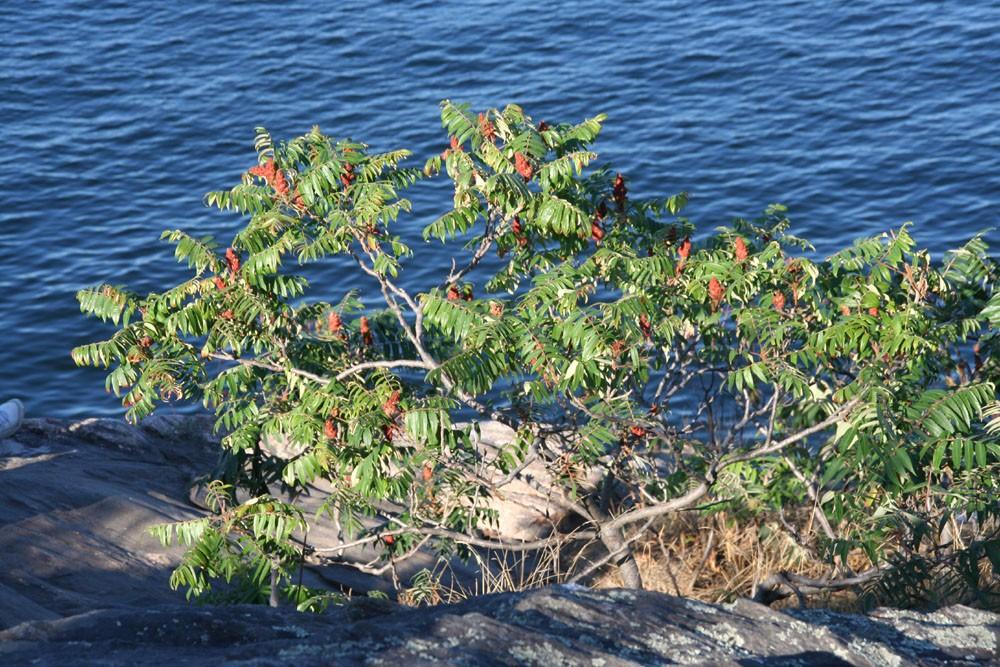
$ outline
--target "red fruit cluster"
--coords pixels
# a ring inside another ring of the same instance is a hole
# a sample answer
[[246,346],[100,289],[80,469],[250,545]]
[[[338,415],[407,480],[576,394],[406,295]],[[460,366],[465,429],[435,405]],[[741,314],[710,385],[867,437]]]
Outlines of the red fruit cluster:
[[228,309],[220,313],[220,318],[227,320],[231,320],[234,318],[234,314],[232,310]]
[[373,336],[370,327],[368,318],[365,316],[360,317],[360,331],[364,345],[369,346],[373,345]]
[[478,121],[480,130],[486,140],[490,142],[494,142],[496,138],[496,134],[494,125],[484,113],[480,113],[478,116]]
[[527,239],[523,232],[523,226],[519,218],[515,216],[511,227],[513,234],[514,234],[519,246],[523,247],[527,245]]
[[279,170],[276,173],[272,186],[279,197],[286,197],[289,191],[290,190],[285,177],[283,171]]
[[841,314],[846,317],[846,316],[850,316],[851,312],[850,307],[846,304],[842,304],[840,308]]
[[623,209],[627,198],[627,190],[623,176],[621,173],[617,173],[613,187],[613,198],[620,209]]
[[638,425],[632,425],[629,430],[630,434],[635,437],[640,438],[646,436],[646,430],[642,427]]
[[250,169],[248,173],[263,178],[268,185],[272,187],[279,196],[285,196],[288,192],[288,185],[283,172],[278,169],[273,159],[271,159],[263,165],[259,165]]
[[692,244],[689,238],[685,238],[678,249],[678,254],[682,261],[685,261],[689,258],[692,247]]
[[868,311],[871,316],[876,317],[879,315],[879,309],[876,307],[870,307]]
[[342,330],[343,324],[341,316],[336,312],[332,311],[328,314],[327,323],[327,327],[330,332],[337,335]]
[[433,469],[432,465],[428,462],[423,466],[421,475],[423,480],[425,483],[430,482],[433,476]]
[[448,288],[447,293],[447,300],[452,301],[457,301],[461,299],[461,296],[457,288],[454,284],[450,284]]
[[456,136],[452,136],[450,139],[450,146],[452,151],[462,152],[463,148],[461,143]]
[[152,346],[153,342],[152,338],[148,336],[143,336],[138,342],[138,344],[141,348],[146,349],[150,348]]
[[647,340],[650,340],[652,336],[652,329],[649,320],[645,314],[641,314],[639,318],[639,325],[642,332],[644,336]]
[[354,165],[348,161],[344,166],[340,179],[345,189],[349,188],[355,179]]
[[225,258],[226,263],[231,273],[235,274],[239,272],[241,266],[241,262],[239,257],[236,253],[234,249],[231,247],[226,249]]
[[273,159],[261,165],[251,168],[248,172],[249,174],[263,178],[268,185],[270,185],[274,179],[277,171],[278,171]]
[[540,134],[541,133],[546,131],[550,129],[550,126],[543,120],[542,120],[538,122],[537,130]]
[[717,308],[723,299],[725,294],[723,286],[717,278],[713,276],[709,281],[708,290],[708,295],[712,302],[713,308]]
[[333,420],[328,418],[324,423],[324,434],[326,438],[330,440],[336,440],[339,434],[338,428],[336,424]]
[[592,238],[596,245],[600,245],[601,242],[605,235],[605,233],[603,229],[596,218],[592,222],[591,233],[592,231]]
[[525,156],[518,151],[514,156],[515,160],[515,168],[519,175],[521,175],[525,182],[530,181],[534,173],[534,168]]
[[680,260],[676,266],[675,273],[678,277],[682,272],[691,253],[692,245],[689,238],[685,238],[681,243],[678,249],[678,253]]
[[399,413],[400,392],[398,390],[394,390],[390,395],[388,399],[383,403],[382,408],[387,417],[393,420]]
[[772,298],[772,303],[775,309],[780,312],[783,311],[786,302],[784,294],[780,291],[774,291]]
[[226,288],[225,282],[222,277],[218,276],[214,276],[213,280],[215,285],[218,290],[222,290]]
[[617,357],[620,355],[624,347],[624,343],[620,340],[615,340],[611,345],[611,351],[614,356]]
[[741,237],[737,237],[734,243],[734,255],[737,262],[742,262],[747,259],[748,255],[749,255],[747,247],[744,241]]
[[504,305],[498,302],[490,302],[490,314],[494,317],[501,317],[504,311]]

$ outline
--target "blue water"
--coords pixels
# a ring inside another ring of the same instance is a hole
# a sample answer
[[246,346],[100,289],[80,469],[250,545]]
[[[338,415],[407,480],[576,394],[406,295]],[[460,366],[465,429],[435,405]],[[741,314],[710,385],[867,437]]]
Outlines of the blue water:
[[[203,208],[202,193],[231,186],[253,161],[252,129],[261,124],[287,138],[318,124],[327,132],[365,140],[378,149],[412,148],[421,162],[446,144],[438,123],[437,101],[448,97],[483,107],[516,101],[537,119],[575,120],[604,111],[610,116],[599,150],[628,176],[632,193],[646,195],[691,191],[690,216],[706,230],[779,201],[790,205],[797,229],[824,252],[851,238],[914,220],[918,238],[938,251],[1000,220],[1000,5],[995,2],[899,2],[577,3],[568,9],[521,0],[470,3],[422,2],[161,3],[36,0],[5,4],[0,53],[0,130],[2,137],[0,208],[0,398],[19,395],[34,416],[120,415],[118,403],[103,392],[103,375],[73,367],[68,350],[112,331],[79,315],[73,292],[106,279],[145,291],[183,277],[158,235],[167,226],[227,236],[239,220]],[[438,188],[424,186],[415,190],[411,231],[435,217],[447,200]],[[410,284],[418,284],[450,256],[436,245],[432,257],[408,268]],[[359,285],[335,270],[322,273],[316,288],[328,295]]]

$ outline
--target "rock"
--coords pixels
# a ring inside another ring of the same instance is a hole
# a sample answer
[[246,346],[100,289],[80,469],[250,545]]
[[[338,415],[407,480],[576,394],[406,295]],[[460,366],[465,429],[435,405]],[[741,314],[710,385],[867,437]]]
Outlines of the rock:
[[153,524],[192,518],[200,513],[184,501],[187,486],[194,477],[210,469],[216,458],[215,446],[209,435],[211,422],[187,416],[152,418],[139,428],[108,419],[73,422],[30,418],[12,438],[4,441],[0,459],[0,629],[30,619],[55,618],[80,613],[111,604],[152,604],[184,600],[167,586],[170,568],[180,557],[179,549],[164,550],[146,529]]
[[657,593],[620,590],[589,591],[578,587],[559,587],[480,597],[451,606],[403,609],[388,603],[360,599],[315,616],[290,610],[243,606],[215,607],[165,605],[144,609],[109,609],[57,620],[34,621],[0,632],[0,665],[67,664],[276,665],[330,664],[345,665],[600,665],[607,667],[674,664],[731,666],[770,665],[851,665],[868,667],[892,665],[997,665],[1000,616],[956,606],[933,614],[882,611],[867,617],[810,610],[788,615],[743,599],[732,605],[717,606]]
[[[528,465],[523,472],[524,479],[513,479],[500,490],[499,496],[490,502],[491,508],[497,510],[498,520],[496,528],[497,534],[507,539],[523,540],[528,541],[542,538],[552,533],[554,528],[563,521],[565,513],[544,491],[551,486],[551,476],[542,463],[535,462]],[[479,423],[479,433],[474,441],[477,448],[487,460],[495,459],[503,448],[515,440],[516,434],[512,428],[495,421],[485,421]],[[483,472],[493,484],[498,482],[505,476],[498,470],[493,468]],[[582,484],[592,486],[596,480],[584,480]]]
[[[362,597],[317,616],[260,607],[208,607],[183,604],[183,596],[170,590],[166,581],[182,550],[164,550],[146,529],[152,525],[201,515],[188,501],[191,484],[217,462],[218,450],[209,418],[171,416],[151,418],[136,428],[114,420],[28,420],[15,437],[0,443],[0,664],[234,664],[255,665],[314,664],[462,664],[629,665],[668,664],[759,665],[901,665],[996,664],[1000,617],[964,607],[951,607],[931,614],[882,609],[866,617],[804,609],[781,613],[745,600],[722,607],[654,593],[563,586],[523,593],[480,597],[452,606],[412,609]],[[382,581],[342,566],[307,567],[306,584],[350,586],[356,590],[381,586]],[[313,546],[337,545],[336,531],[324,524],[309,533]],[[507,434],[488,425],[483,434],[484,447],[496,446]],[[418,567],[433,565],[430,554],[422,554],[399,573],[404,580]],[[513,519],[508,530],[529,532],[536,519]],[[352,555],[369,560],[371,551]],[[318,493],[304,504],[320,502]]]
[[[111,605],[144,605],[183,601],[183,593],[171,591],[167,580],[183,553],[183,548],[163,548],[149,532],[150,526],[203,516],[198,480],[217,465],[220,449],[212,430],[213,418],[183,415],[149,417],[136,427],[114,419],[88,419],[76,422],[47,419],[28,419],[13,438],[0,441],[0,630],[27,620],[60,618]],[[309,586],[357,591],[392,590],[391,577],[365,574],[345,564],[326,562],[307,567],[304,582]],[[435,568],[439,556],[428,550],[397,566],[397,574],[405,583],[422,568]],[[309,545],[323,549],[340,544],[336,528],[324,521],[310,530]],[[372,547],[357,547],[344,552],[341,561],[366,563],[379,555]],[[326,497],[321,483],[316,493],[297,500],[312,515]],[[448,573],[471,581],[476,575],[472,568],[457,564]]]

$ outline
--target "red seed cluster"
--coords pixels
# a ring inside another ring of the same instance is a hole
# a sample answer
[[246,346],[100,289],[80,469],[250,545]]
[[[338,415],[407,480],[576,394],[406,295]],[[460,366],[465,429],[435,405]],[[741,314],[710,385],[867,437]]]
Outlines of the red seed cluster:
[[784,308],[786,303],[784,294],[780,291],[774,291],[772,298],[772,303],[775,310],[781,312]]
[[540,134],[541,133],[546,131],[550,129],[550,126],[543,120],[542,120],[538,122],[537,130]]
[[494,142],[496,138],[496,133],[494,125],[484,113],[480,113],[478,116],[478,121],[480,130],[486,140],[490,142]]
[[627,196],[627,190],[623,176],[621,173],[617,173],[613,187],[613,198],[620,209],[624,209]]
[[277,166],[272,158],[263,165],[259,165],[250,169],[248,173],[264,179],[267,184],[273,188],[278,195],[284,197],[288,192],[288,184],[284,174]]
[[678,249],[678,254],[682,261],[686,261],[690,255],[692,244],[689,238],[685,238],[682,242]]
[[680,276],[691,253],[692,245],[689,238],[685,238],[681,243],[678,249],[678,253],[680,260],[675,268],[675,275]]
[[276,165],[273,159],[264,164],[248,169],[250,174],[264,179],[267,184],[270,185],[274,179],[277,171]]
[[461,296],[458,290],[456,285],[452,284],[448,286],[447,295],[447,300],[452,301],[457,301],[461,299]]
[[286,197],[289,191],[289,187],[283,171],[279,170],[276,173],[272,186],[279,197]]
[[714,276],[709,280],[708,291],[708,295],[716,309],[724,297],[724,288],[718,279]]
[[632,425],[629,430],[630,434],[635,437],[640,438],[646,436],[646,430],[642,427],[638,425]]
[[241,262],[239,257],[236,253],[234,249],[231,247],[226,249],[225,258],[226,263],[231,273],[235,274],[239,272],[241,266]]
[[521,175],[525,182],[530,181],[534,174],[534,168],[526,157],[522,153],[518,152],[514,154],[515,162],[515,168],[519,175]]
[[433,476],[433,468],[430,463],[425,463],[422,469],[422,478],[425,483],[430,482]]
[[737,237],[734,243],[734,254],[737,262],[742,262],[746,260],[749,254],[748,249],[744,241],[741,237]]
[[225,289],[226,285],[222,277],[217,275],[218,276],[214,276],[213,281],[217,289],[221,291],[221,290]]
[[227,309],[220,313],[220,318],[226,320],[231,320],[234,318],[234,314],[231,309]]
[[335,422],[331,419],[327,419],[324,423],[324,434],[326,438],[330,440],[336,440],[339,434],[338,428]]
[[519,246],[523,247],[527,245],[527,239],[523,232],[523,226],[519,218],[515,216],[511,227],[513,234],[514,234]]
[[870,315],[874,317],[878,317],[879,313],[879,309],[876,307],[870,307],[868,311]]
[[327,328],[331,333],[336,334],[342,330],[343,324],[341,316],[336,311],[332,311],[328,314],[327,323]]
[[349,188],[355,179],[354,165],[348,161],[344,166],[340,179],[345,189]]
[[369,346],[373,345],[373,336],[370,327],[368,318],[365,316],[360,317],[360,331],[364,345]]
[[596,218],[592,222],[591,231],[593,240],[595,244],[599,246],[605,235],[605,232],[601,226]]
[[386,401],[382,404],[382,410],[389,419],[394,419],[399,413],[400,392],[398,390],[394,390]]
[[642,332],[644,336],[647,340],[651,339],[652,335],[652,329],[649,320],[645,314],[641,314],[639,318],[639,325]]

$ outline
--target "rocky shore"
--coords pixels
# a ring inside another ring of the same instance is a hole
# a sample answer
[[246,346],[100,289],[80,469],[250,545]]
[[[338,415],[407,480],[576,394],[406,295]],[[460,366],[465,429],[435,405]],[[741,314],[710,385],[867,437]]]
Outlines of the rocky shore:
[[[457,605],[415,609],[362,597],[319,616],[261,607],[207,607],[187,604],[165,584],[180,551],[163,549],[147,532],[148,525],[197,516],[200,511],[192,500],[192,483],[214,465],[217,451],[206,419],[158,416],[135,428],[114,420],[29,420],[13,438],[0,441],[0,664],[177,664],[300,665],[304,664],[631,665],[1000,665],[1000,616],[957,606],[931,613],[881,610],[865,616],[810,610],[776,611],[749,601],[719,606],[648,592],[557,587],[521,593],[478,597]],[[313,567],[310,576],[347,586],[349,571]]]

